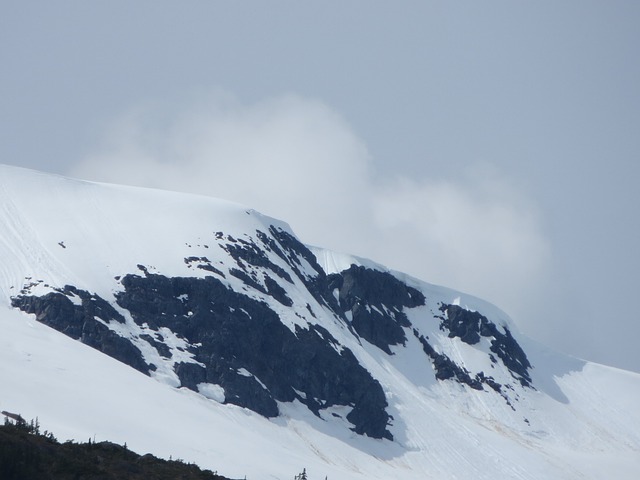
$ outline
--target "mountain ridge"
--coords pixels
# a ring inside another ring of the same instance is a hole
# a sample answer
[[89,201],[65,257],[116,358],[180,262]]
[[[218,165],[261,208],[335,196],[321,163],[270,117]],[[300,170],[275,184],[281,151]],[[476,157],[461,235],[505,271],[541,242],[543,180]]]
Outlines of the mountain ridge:
[[[208,198],[72,180],[0,166],[0,187],[3,258],[13,258],[0,268],[1,287],[7,309],[2,318],[9,332],[22,317],[14,308],[30,313],[39,321],[112,355],[183,395],[190,389],[189,399],[206,402],[203,415],[220,423],[221,412],[254,412],[234,427],[249,430],[265,421],[282,434],[283,427],[306,446],[293,449],[312,464],[333,468],[344,478],[384,478],[399,467],[417,478],[453,478],[487,469],[487,475],[510,472],[511,478],[534,478],[542,472],[558,479],[590,474],[578,461],[566,461],[552,450],[559,447],[577,458],[599,450],[602,465],[634,465],[640,443],[635,429],[637,414],[626,427],[616,405],[626,402],[590,390],[582,401],[574,394],[596,378],[592,364],[550,352],[523,337],[505,313],[479,299],[405,276],[369,261],[304,246],[287,225],[239,205]],[[640,381],[635,377],[627,391],[618,385],[619,396],[639,399]],[[487,435],[491,447],[482,451],[453,425],[479,442]],[[353,470],[339,448],[359,451]],[[584,415],[594,403],[602,407],[602,420]],[[595,447],[597,437],[614,442],[604,452]],[[276,478],[287,478],[280,466],[274,466]],[[381,471],[363,466],[374,458]],[[503,471],[498,468],[490,458],[501,458]],[[498,452],[505,441],[507,454]],[[454,459],[465,457],[464,466]]]

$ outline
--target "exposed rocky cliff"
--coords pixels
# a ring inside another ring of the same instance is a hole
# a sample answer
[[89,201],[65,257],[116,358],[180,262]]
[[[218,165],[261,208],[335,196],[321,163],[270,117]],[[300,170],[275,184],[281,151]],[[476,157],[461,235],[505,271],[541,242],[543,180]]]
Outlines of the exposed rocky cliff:
[[[185,266],[207,272],[201,277],[172,277],[150,272],[145,265],[138,265],[138,273],[125,273],[117,278],[120,288],[110,300],[67,284],[41,296],[30,295],[28,286],[11,303],[44,323],[149,375],[168,368],[183,386],[225,402],[248,408],[267,417],[279,416],[278,402],[300,402],[315,414],[341,405],[350,409],[345,417],[355,432],[375,438],[393,438],[387,426],[392,422],[383,388],[348,347],[335,338],[323,324],[327,317],[340,324],[359,342],[368,342],[388,355],[406,344],[409,335],[418,339],[426,355],[425,368],[431,367],[439,381],[453,380],[479,391],[486,386],[504,396],[501,384],[483,372],[472,373],[442,352],[438,352],[410,321],[406,312],[426,305],[425,295],[388,272],[355,265],[341,272],[327,275],[307,248],[286,231],[272,226],[268,232],[259,231],[253,236],[241,239],[216,231],[218,246],[229,254],[229,264],[216,266],[205,255],[184,258]],[[439,328],[450,337],[475,346],[483,336],[491,340],[492,362],[502,361],[519,383],[530,387],[529,361],[507,328],[502,330],[480,313],[452,305],[440,304]],[[293,312],[302,322],[293,325],[283,322],[283,309],[291,309],[302,287],[314,302],[307,302],[304,314]],[[224,281],[229,274],[242,283],[234,288]],[[136,328],[127,327],[127,316]],[[283,262],[274,263],[273,254]]]

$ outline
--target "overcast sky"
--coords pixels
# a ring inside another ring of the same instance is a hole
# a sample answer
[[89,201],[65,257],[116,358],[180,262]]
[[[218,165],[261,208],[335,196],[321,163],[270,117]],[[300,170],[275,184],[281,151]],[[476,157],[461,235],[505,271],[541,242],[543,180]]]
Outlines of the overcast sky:
[[90,179],[195,192],[235,200],[288,222],[303,241],[368,257],[431,282],[449,286],[488,299],[508,312],[525,333],[561,350],[592,360],[640,372],[640,314],[634,303],[640,290],[640,213],[640,2],[634,1],[418,1],[410,2],[342,1],[304,2],[282,1],[14,1],[0,0],[0,162]]

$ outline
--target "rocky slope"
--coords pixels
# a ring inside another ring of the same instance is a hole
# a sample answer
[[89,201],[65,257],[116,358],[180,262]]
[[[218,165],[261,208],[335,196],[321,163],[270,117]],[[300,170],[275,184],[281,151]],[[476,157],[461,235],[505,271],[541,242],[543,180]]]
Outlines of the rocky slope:
[[[0,252],[5,260],[0,268],[4,326],[7,332],[32,319],[100,352],[171,389],[189,390],[216,414],[204,413],[215,432],[220,412],[252,412],[237,428],[250,431],[267,422],[277,429],[286,428],[305,440],[296,448],[302,464],[306,461],[340,473],[340,478],[378,478],[402,468],[408,478],[455,478],[461,476],[520,478],[597,476],[615,463],[624,470],[640,465],[639,416],[624,410],[629,401],[640,400],[640,379],[625,372],[622,391],[598,392],[599,381],[622,384],[619,373],[553,353],[519,335],[515,326],[502,311],[476,298],[410,278],[369,261],[304,246],[286,224],[235,204],[208,198],[77,181],[9,167],[0,167]],[[375,458],[386,466],[372,472],[363,463]],[[357,460],[345,458],[340,446],[358,450]],[[596,416],[591,411],[594,405],[604,408]]]

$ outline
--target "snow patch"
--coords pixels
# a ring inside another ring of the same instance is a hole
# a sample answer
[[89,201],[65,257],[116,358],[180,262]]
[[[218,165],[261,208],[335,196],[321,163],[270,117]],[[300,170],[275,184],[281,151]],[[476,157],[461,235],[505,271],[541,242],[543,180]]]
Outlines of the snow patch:
[[225,401],[225,392],[224,388],[219,385],[215,384],[207,383],[199,383],[197,386],[198,392],[207,398],[215,401],[223,405]]

